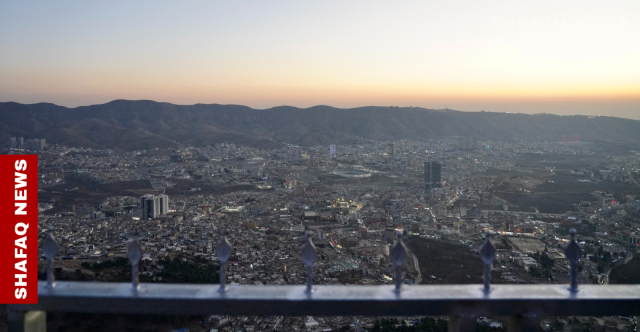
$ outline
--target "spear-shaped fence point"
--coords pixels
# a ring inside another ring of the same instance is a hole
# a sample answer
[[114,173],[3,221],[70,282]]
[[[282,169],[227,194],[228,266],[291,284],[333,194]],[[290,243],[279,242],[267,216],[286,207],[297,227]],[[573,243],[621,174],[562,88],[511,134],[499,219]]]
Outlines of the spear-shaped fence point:
[[53,268],[53,260],[58,251],[59,246],[53,235],[53,227],[49,225],[46,238],[42,246],[44,255],[47,261],[47,283],[46,288],[51,289],[55,286]]
[[484,287],[483,291],[487,294],[490,292],[491,272],[491,266],[495,258],[496,254],[496,250],[490,241],[491,235],[490,231],[486,231],[486,241],[482,246],[480,250],[480,255],[482,260],[484,264]]
[[306,242],[302,250],[301,256],[304,263],[306,267],[306,280],[307,282],[306,293],[309,294],[313,292],[312,285],[313,276],[312,275],[312,267],[317,259],[317,250],[311,239],[311,234],[310,230],[306,230]]
[[571,285],[569,289],[572,294],[578,292],[577,269],[578,262],[581,255],[581,250],[579,246],[576,241],[576,230],[572,228],[570,231],[570,235],[571,237],[569,245],[565,248],[565,255],[570,263],[570,267]]
[[139,242],[138,237],[138,231],[136,230],[134,238],[131,242],[128,247],[128,257],[130,261],[131,265],[132,285],[132,289],[135,293],[140,289],[139,280],[139,263],[142,257],[142,248]]
[[397,241],[393,246],[391,250],[391,258],[395,268],[394,278],[395,282],[395,287],[394,292],[399,293],[401,292],[402,276],[401,267],[407,259],[407,251],[405,246],[402,240],[402,231],[398,229],[397,234]]
[[219,275],[220,279],[220,285],[219,292],[223,292],[227,291],[228,287],[226,285],[226,264],[231,255],[232,247],[227,238],[227,232],[224,228],[221,233],[221,240],[216,250],[216,254],[220,261],[220,271]]

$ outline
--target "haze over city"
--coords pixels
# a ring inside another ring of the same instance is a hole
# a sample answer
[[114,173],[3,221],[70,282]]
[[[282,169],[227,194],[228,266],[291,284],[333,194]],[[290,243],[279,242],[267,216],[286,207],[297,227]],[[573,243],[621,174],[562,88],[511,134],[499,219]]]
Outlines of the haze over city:
[[323,105],[346,108],[371,105],[415,106],[439,109],[446,108],[467,111],[604,115],[640,119],[640,44],[635,42],[640,26],[640,3],[636,1],[616,1],[604,3],[592,1],[539,1],[527,3],[504,1],[485,3],[462,1],[448,3],[360,1],[303,3],[291,1],[263,2],[196,2],[186,3],[139,1],[134,3],[69,1],[62,3],[34,2],[6,2],[0,5],[0,101],[27,103],[49,102],[68,107],[105,103],[115,99],[150,100],[180,104],[212,103],[245,105],[256,108],[268,108],[281,105],[304,107]]
[[272,1],[70,1],[0,1],[0,198],[0,331],[296,332],[379,332],[636,331],[640,320],[640,33],[640,0],[490,1]]

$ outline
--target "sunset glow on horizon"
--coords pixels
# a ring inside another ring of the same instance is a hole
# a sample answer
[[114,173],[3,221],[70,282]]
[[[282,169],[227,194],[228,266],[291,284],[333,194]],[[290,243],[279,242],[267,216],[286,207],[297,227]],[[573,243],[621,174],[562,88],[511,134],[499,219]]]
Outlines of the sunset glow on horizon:
[[180,104],[212,103],[245,105],[261,109],[284,105],[303,107],[326,105],[345,108],[363,106],[410,106],[467,111],[604,115],[640,119],[640,2],[634,0],[609,2],[583,1],[542,1],[527,3],[500,0],[487,2],[457,1],[449,3],[361,1],[187,2],[144,1],[128,2],[3,2],[0,9],[0,102],[12,101],[24,103],[50,102],[69,107],[104,103],[115,99],[150,100]]

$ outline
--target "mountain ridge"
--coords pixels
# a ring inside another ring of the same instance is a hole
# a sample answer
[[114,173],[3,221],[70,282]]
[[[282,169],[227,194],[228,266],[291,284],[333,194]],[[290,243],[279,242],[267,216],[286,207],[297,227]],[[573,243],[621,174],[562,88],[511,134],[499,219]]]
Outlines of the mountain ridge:
[[531,114],[484,112],[465,112],[453,110],[438,110],[415,107],[366,106],[345,109],[324,105],[301,108],[290,106],[279,106],[267,109],[256,109],[241,105],[206,104],[180,105],[149,100],[134,101],[119,99],[108,103],[70,108],[49,103],[24,104],[12,102],[0,102],[0,138],[6,141],[7,137],[45,138],[48,142],[76,146],[130,150],[179,145],[204,145],[225,142],[257,147],[268,148],[281,146],[281,142],[306,146],[336,144],[351,144],[370,140],[387,141],[404,139],[421,140],[459,136],[475,136],[482,140],[559,140],[564,135],[579,135],[583,141],[626,143],[637,144],[640,140],[640,121],[606,116],[593,117],[580,115],[566,116],[547,114]]

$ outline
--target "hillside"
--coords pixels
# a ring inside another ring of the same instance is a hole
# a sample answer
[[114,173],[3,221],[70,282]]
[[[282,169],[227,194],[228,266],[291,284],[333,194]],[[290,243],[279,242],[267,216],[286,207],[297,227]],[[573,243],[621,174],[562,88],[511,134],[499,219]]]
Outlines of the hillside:
[[283,142],[307,146],[317,145],[358,143],[366,139],[383,141],[404,139],[421,140],[451,136],[476,136],[480,139],[505,140],[559,140],[562,135],[580,135],[582,141],[638,144],[640,140],[640,121],[610,117],[560,116],[545,114],[532,115],[507,113],[443,111],[419,108],[367,107],[340,109],[327,106],[317,106],[305,109],[284,106],[261,110],[237,105],[199,104],[186,106],[150,101],[135,101],[117,100],[105,104],[70,108],[44,103],[26,105],[12,102],[0,103],[0,140],[5,141],[8,137],[45,138],[48,142],[76,146],[130,150],[183,145],[203,145],[224,142],[266,148],[279,146]]

